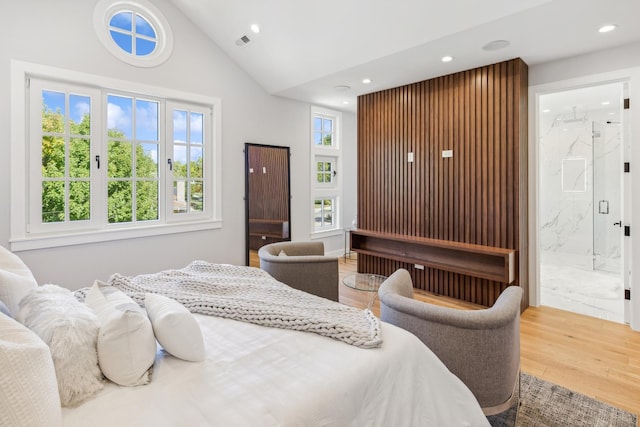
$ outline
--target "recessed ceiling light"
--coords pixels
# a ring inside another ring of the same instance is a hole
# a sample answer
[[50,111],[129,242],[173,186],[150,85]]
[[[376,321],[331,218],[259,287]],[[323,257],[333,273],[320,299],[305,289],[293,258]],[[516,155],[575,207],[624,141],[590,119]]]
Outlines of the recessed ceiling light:
[[483,50],[488,51],[493,51],[505,48],[505,47],[509,46],[510,42],[506,40],[495,40],[485,44],[482,48]]
[[338,91],[342,92],[347,91],[351,89],[350,86],[346,85],[337,85],[333,88],[337,91]]
[[373,81],[369,78],[364,78],[362,81],[363,84],[369,84]]
[[441,58],[441,61],[444,62],[449,62],[453,60],[453,57],[451,56],[445,56]]
[[601,33],[604,33],[612,31],[615,29],[616,29],[617,25],[612,24],[608,24],[601,27],[600,27],[598,31]]
[[349,103],[349,101],[345,101],[347,100],[343,101],[344,106],[345,105],[348,105]]
[[260,31],[260,27],[256,24],[252,24],[250,27],[251,31],[254,33],[258,34]]
[[600,104],[604,105],[608,105],[611,103],[608,101],[604,101]]
[[609,112],[608,115],[614,115],[617,113],[613,112]]
[[544,113],[548,113],[552,110],[548,109],[545,109],[541,111]]

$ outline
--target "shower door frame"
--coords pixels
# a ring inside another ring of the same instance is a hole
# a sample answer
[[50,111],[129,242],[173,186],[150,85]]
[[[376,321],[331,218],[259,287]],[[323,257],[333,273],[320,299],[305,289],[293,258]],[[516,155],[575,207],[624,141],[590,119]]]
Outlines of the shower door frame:
[[[540,197],[539,180],[540,151],[539,146],[539,97],[546,94],[585,87],[618,82],[626,83],[628,90],[624,94],[625,99],[634,95],[640,100],[640,68],[581,77],[541,84],[529,87],[529,172],[529,237],[529,263],[533,268],[529,269],[530,291],[530,306],[540,306],[540,257],[538,221]],[[622,251],[623,265],[622,273],[625,290],[640,292],[640,276],[633,280],[631,275],[632,255],[632,237],[625,237],[623,241]],[[636,180],[636,186],[640,187],[640,173],[634,181],[632,173],[624,173],[622,181],[622,224],[630,226],[632,217],[631,183]],[[623,162],[631,162],[631,132],[640,136],[640,123],[635,123],[628,109],[625,109],[621,119],[624,125],[623,136]],[[640,330],[640,298],[625,301],[624,315],[625,321],[635,330]],[[636,216],[640,216],[640,197],[636,204]],[[640,266],[640,255],[633,257]],[[636,86],[631,86],[631,80],[635,77]],[[636,157],[640,166],[640,153],[636,153]],[[640,244],[640,233],[637,238]]]

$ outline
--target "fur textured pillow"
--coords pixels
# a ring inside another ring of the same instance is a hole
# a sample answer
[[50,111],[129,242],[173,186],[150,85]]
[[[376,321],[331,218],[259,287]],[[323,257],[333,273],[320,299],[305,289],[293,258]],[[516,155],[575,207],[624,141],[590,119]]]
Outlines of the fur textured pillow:
[[98,320],[90,308],[78,302],[69,290],[58,286],[49,284],[36,288],[21,300],[16,318],[35,333],[49,346],[55,369],[62,406],[75,406],[92,396],[103,388],[102,374],[99,368],[96,348],[99,328]]
[[168,353],[180,359],[193,362],[199,362],[205,360],[205,353],[202,333],[199,325],[191,312],[178,302],[166,296],[155,294],[145,294],[145,307],[151,321],[156,339]]
[[117,384],[125,386],[135,386],[147,384],[151,379],[151,369],[154,364],[157,346],[151,323],[145,311],[128,296],[119,290],[100,281],[96,281],[87,294],[85,302],[96,314],[100,322],[100,330],[97,343],[99,365],[105,377]]

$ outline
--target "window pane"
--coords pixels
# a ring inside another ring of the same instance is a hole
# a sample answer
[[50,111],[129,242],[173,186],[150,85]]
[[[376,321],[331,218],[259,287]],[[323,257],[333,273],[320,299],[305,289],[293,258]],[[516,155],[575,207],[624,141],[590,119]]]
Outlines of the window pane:
[[203,149],[200,147],[196,147],[192,146],[190,150],[190,178],[203,178]]
[[55,177],[65,177],[65,142],[62,137],[42,136],[42,177],[52,178]]
[[137,144],[136,149],[136,176],[139,178],[156,178],[158,175],[158,145],[156,144],[144,143],[146,144]]
[[186,198],[187,194],[186,187],[186,181],[174,181],[173,190],[173,213],[187,213],[187,207]]
[[330,134],[326,134],[328,135],[324,135],[323,140],[323,145],[326,146],[331,146],[332,144],[332,135]]
[[90,220],[90,182],[86,181],[75,181],[69,183],[69,218],[71,221]]
[[132,54],[132,35],[128,34],[124,34],[117,31],[111,30],[110,33],[111,37],[116,44],[123,50],[127,53]]
[[108,97],[107,124],[109,132],[109,136],[116,138],[132,138],[132,114],[133,98],[110,95]]
[[136,140],[158,141],[159,128],[158,123],[158,103],[156,102],[141,100],[136,100]]
[[158,219],[158,181],[137,181],[136,186],[136,219],[139,221],[154,220]]
[[320,132],[314,132],[314,144],[317,145],[321,145],[322,143],[322,133]]
[[109,181],[108,186],[108,223],[114,223],[131,222],[132,218],[132,186],[130,181]]
[[190,186],[191,194],[191,200],[190,207],[192,211],[203,212],[203,183],[199,181],[192,181]]
[[186,166],[187,160],[186,146],[174,146],[173,163],[173,173],[175,178],[186,178],[187,176]]
[[110,26],[131,32],[132,30],[132,12],[119,12],[112,17],[109,24]]
[[203,144],[203,114],[199,113],[195,113],[191,112],[190,131],[190,142],[194,143]]
[[329,171],[333,170],[331,168],[331,164],[330,162],[326,162],[324,168],[325,171]]
[[324,224],[322,225],[326,226],[333,225],[332,214],[331,212],[324,214]]
[[64,133],[65,109],[65,95],[64,93],[49,91],[42,91],[43,112],[42,119],[42,128],[43,132]]
[[173,115],[173,141],[176,142],[183,142],[183,143],[187,141],[186,133],[187,111],[174,110]]
[[331,133],[333,128],[333,120],[329,119],[323,119],[323,129],[322,129],[324,133]]
[[322,173],[318,173],[317,176],[317,182],[322,184],[323,180],[324,175]]
[[153,52],[157,44],[155,41],[151,41],[137,37],[136,38],[136,56],[144,56],[148,55]]
[[70,169],[69,174],[71,178],[86,178],[90,177],[90,139],[73,138],[70,143],[70,153],[69,157]]
[[108,176],[111,178],[132,178],[132,144],[128,142],[116,141],[109,141],[108,146]]
[[328,173],[324,175],[324,182],[329,183],[332,181],[332,175],[329,173]]
[[136,14],[136,33],[144,35],[152,38],[156,38],[156,32],[148,21],[144,18],[138,14]]
[[322,118],[318,117],[314,117],[313,122],[313,130],[316,131],[320,132],[322,129]]
[[65,187],[64,182],[58,181],[53,182],[51,181],[46,181],[42,183],[42,222],[46,223],[57,222],[63,222],[65,219]]
[[86,96],[70,95],[69,98],[69,106],[70,133],[78,135],[90,135],[91,132],[90,127],[90,117],[91,109],[90,98]]

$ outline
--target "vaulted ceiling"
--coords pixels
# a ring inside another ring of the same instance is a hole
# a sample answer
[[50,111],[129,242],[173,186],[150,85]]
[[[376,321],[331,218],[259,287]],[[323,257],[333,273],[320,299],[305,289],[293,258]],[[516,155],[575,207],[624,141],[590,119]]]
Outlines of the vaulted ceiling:
[[[640,41],[640,0],[446,0],[326,0],[313,2],[306,0],[170,0],[191,20],[269,93],[347,111],[355,111],[356,96],[517,57],[532,65]],[[483,49],[489,42],[507,40],[508,46],[496,50]],[[599,33],[597,29],[606,24],[618,26],[613,32]],[[254,33],[249,27],[254,24],[260,27],[260,33]],[[449,63],[440,61],[446,55],[454,57]],[[372,79],[368,85],[362,82],[364,78]]]

